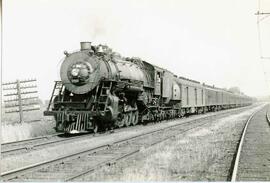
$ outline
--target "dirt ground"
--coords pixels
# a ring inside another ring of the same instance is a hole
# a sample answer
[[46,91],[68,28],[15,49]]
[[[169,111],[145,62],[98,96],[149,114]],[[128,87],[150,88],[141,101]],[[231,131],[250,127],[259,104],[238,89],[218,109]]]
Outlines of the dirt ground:
[[141,149],[140,153],[133,157],[113,165],[104,167],[97,171],[84,177],[80,181],[224,181],[228,180],[229,171],[239,137],[241,131],[245,122],[250,115],[261,107],[260,106],[241,113],[232,115],[218,120],[184,135],[181,135],[172,140],[165,142],[153,147]]

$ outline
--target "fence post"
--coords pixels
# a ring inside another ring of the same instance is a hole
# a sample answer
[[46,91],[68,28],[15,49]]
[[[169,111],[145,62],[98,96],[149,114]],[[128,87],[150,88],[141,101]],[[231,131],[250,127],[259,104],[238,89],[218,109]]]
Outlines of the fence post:
[[16,85],[17,85],[17,89],[18,99],[19,109],[20,123],[24,122],[23,121],[23,116],[22,103],[21,90],[20,85],[20,81],[19,80],[15,81],[17,82]]

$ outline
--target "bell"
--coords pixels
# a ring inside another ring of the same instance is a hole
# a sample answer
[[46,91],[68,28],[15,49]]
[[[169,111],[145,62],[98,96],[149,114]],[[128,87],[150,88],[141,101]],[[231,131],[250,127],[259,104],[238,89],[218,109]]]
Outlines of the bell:
[[103,45],[102,48],[103,46],[103,51],[107,52],[109,48],[107,45]]

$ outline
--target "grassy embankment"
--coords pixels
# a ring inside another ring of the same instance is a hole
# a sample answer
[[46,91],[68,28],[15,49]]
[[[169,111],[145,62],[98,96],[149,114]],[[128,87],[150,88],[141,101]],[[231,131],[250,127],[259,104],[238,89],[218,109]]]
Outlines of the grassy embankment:
[[14,141],[22,140],[39,136],[41,136],[55,133],[55,131],[53,128],[55,124],[53,118],[43,116],[43,112],[46,106],[42,106],[40,110],[28,112],[25,112],[23,118],[24,116],[24,123],[19,123],[19,114],[15,113],[5,114],[3,109],[2,112],[2,143]]

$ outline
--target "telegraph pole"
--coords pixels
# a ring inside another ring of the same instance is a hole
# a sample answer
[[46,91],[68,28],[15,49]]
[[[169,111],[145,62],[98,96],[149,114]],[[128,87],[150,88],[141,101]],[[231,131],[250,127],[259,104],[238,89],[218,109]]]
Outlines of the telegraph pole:
[[270,85],[269,80],[266,74],[268,72],[264,67],[264,63],[262,62],[267,61],[269,61],[270,60],[270,56],[269,55],[265,56],[264,56],[263,52],[261,36],[260,24],[266,19],[270,17],[270,12],[265,12],[261,11],[261,2],[262,1],[258,0],[258,10],[255,14],[257,17],[257,21],[258,37],[259,47],[260,55],[260,59],[262,59],[261,62],[263,68],[262,68],[263,70],[266,84],[270,90]]
[[4,100],[5,106],[5,113],[19,113],[19,122],[21,123],[25,122],[24,118],[23,117],[25,112],[29,111],[40,110],[40,107],[38,101],[38,97],[36,96],[29,96],[29,94],[38,93],[37,89],[36,91],[37,85],[35,84],[36,80],[37,79],[30,79],[26,80],[17,80],[13,82],[9,82],[1,84],[4,86],[3,90],[8,91],[13,91],[13,93],[7,93],[3,95],[6,97],[12,97],[8,99],[7,98]]
[[23,121],[23,117],[22,102],[21,92],[20,81],[19,80],[15,81],[18,82],[16,84],[17,92],[19,109],[20,123],[24,122]]

